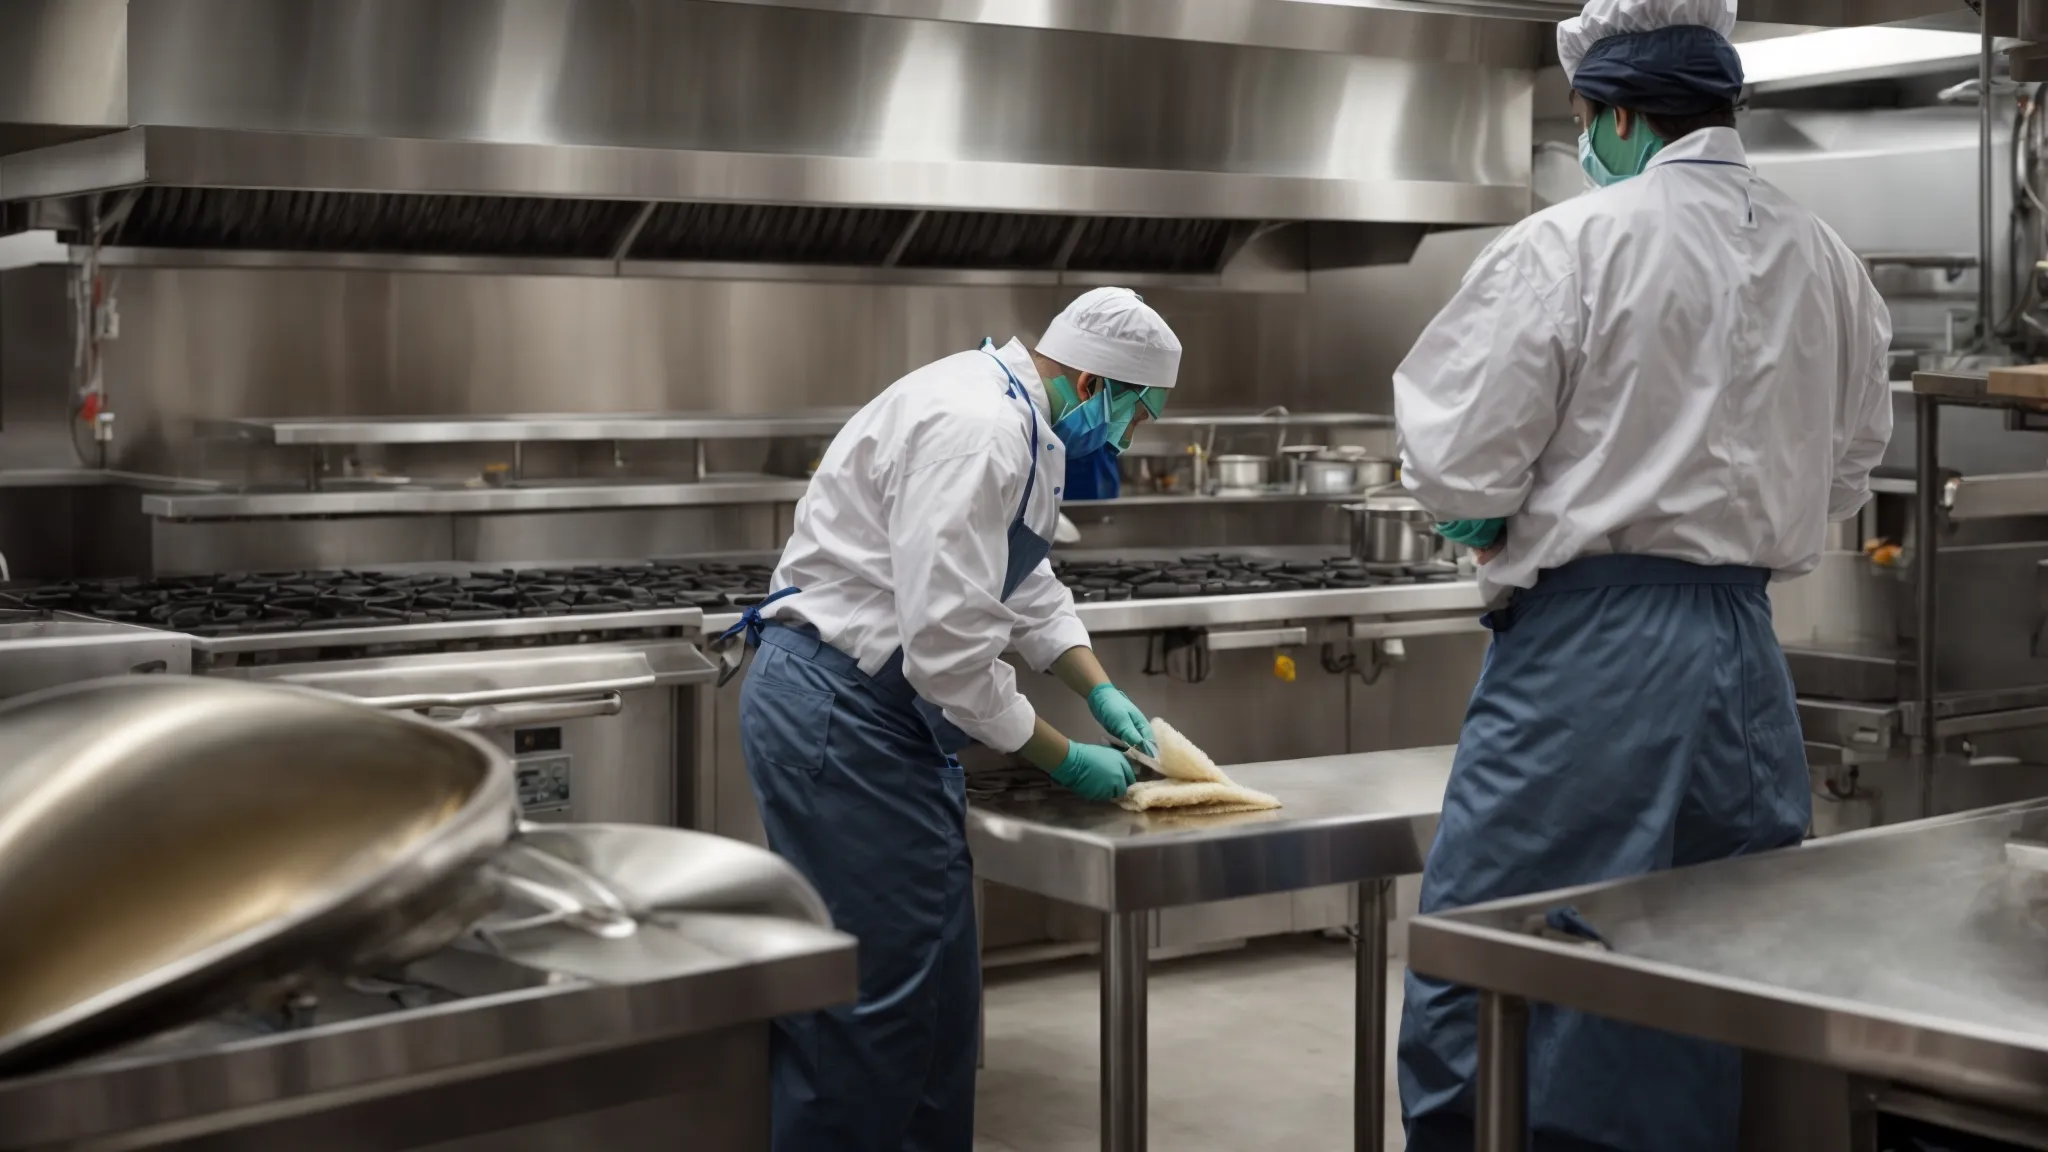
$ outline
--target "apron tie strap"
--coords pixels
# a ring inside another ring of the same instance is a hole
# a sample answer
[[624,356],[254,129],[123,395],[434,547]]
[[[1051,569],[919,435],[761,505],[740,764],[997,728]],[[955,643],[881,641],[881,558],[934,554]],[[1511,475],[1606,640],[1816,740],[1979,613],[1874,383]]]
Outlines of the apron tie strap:
[[[765,622],[761,610],[800,591],[796,586],[788,586],[772,593],[764,599],[744,609],[739,620],[727,629],[709,646],[711,651],[718,656],[720,666],[717,684],[721,688],[736,675],[743,663],[745,650],[758,647]],[[743,639],[744,647],[738,642]]]

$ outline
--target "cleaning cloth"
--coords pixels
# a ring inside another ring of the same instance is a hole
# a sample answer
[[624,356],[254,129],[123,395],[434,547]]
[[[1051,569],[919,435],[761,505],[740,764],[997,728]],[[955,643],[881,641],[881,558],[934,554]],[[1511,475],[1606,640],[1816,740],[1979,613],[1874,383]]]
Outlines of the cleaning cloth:
[[1118,802],[1126,810],[1137,812],[1169,810],[1190,815],[1210,815],[1278,809],[1281,802],[1269,795],[1237,784],[1205,753],[1165,721],[1155,718],[1151,724],[1160,749],[1159,769],[1166,779],[1142,781],[1132,786]]

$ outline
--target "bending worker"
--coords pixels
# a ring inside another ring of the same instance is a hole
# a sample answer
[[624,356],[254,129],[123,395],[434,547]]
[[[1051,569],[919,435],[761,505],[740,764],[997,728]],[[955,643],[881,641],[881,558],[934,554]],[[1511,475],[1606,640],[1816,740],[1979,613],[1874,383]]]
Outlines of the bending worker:
[[1182,346],[1160,316],[1131,291],[1104,287],[1074,300],[1031,351],[1018,341],[954,354],[899,379],[854,415],[828,448],[803,500],[767,597],[739,625],[760,648],[740,694],[741,743],[770,844],[822,892],[836,926],[859,939],[859,997],[856,1006],[777,1021],[772,1048],[773,1147],[780,1152],[970,1152],[981,981],[965,823],[965,777],[953,754],[972,742],[1020,755],[1081,796],[1104,801],[1123,795],[1135,772],[1117,749],[1071,740],[1036,715],[1002,657],[1008,648],[1085,697],[1097,722],[1124,744],[1157,752],[1145,715],[1104,675],[1067,592],[1047,564],[1068,456],[1123,449],[1137,423],[1159,413],[1177,375]]
[[[1557,31],[1587,174],[1599,188],[1524,219],[1482,254],[1394,376],[1404,483],[1452,536],[1478,548],[1493,640],[1469,706],[1421,892],[1425,913],[1797,844],[1810,822],[1810,788],[1789,670],[1774,636],[1766,583],[1815,568],[1829,523],[1856,515],[1889,438],[1888,315],[1857,257],[1831,230],[1750,169],[1734,125],[1743,72],[1731,44],[1735,0],[1593,0]],[[1536,1008],[1530,1035],[1529,1117],[1536,1149],[1733,1152],[1741,1073],[1737,1052],[1573,1013]],[[1400,1036],[1399,1079],[1411,1152],[1472,1148],[1475,999],[1469,992],[1410,975]]]

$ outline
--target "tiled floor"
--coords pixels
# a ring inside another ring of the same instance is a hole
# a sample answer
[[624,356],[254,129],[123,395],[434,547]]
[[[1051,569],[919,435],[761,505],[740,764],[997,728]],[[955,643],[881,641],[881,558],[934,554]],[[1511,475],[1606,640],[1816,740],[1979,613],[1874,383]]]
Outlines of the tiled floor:
[[[1189,1152],[1285,1148],[1290,1152],[1348,1152],[1351,1145],[1353,962],[1348,944],[1293,936],[1233,952],[1154,963],[1150,977],[1150,1147]],[[989,973],[986,997],[986,1059],[978,1092],[976,1152],[1097,1152],[1099,1002],[1096,963],[1093,959]],[[1402,1148],[1389,1056],[1388,1151]],[[1399,971],[1390,977],[1390,1047],[1399,1009]]]

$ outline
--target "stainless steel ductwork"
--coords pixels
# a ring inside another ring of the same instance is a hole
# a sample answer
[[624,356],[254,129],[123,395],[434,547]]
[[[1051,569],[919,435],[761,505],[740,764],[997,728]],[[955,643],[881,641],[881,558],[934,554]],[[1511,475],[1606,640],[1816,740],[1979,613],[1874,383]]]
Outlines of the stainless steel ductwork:
[[[0,123],[39,126],[0,137],[0,146],[36,145],[0,158],[0,199],[34,206],[11,217],[83,236],[94,212],[123,214],[100,238],[111,262],[205,264],[209,253],[304,264],[312,254],[582,261],[581,272],[645,272],[650,265],[747,264],[1212,275],[1258,239],[1263,265],[1307,267],[1309,250],[1403,258],[1427,227],[1508,223],[1529,210],[1529,93],[1553,6],[1332,5],[1264,0],[1157,0],[996,6],[581,0],[29,0],[0,15],[46,82],[0,84]],[[64,63],[112,53],[126,67],[77,74]]]

